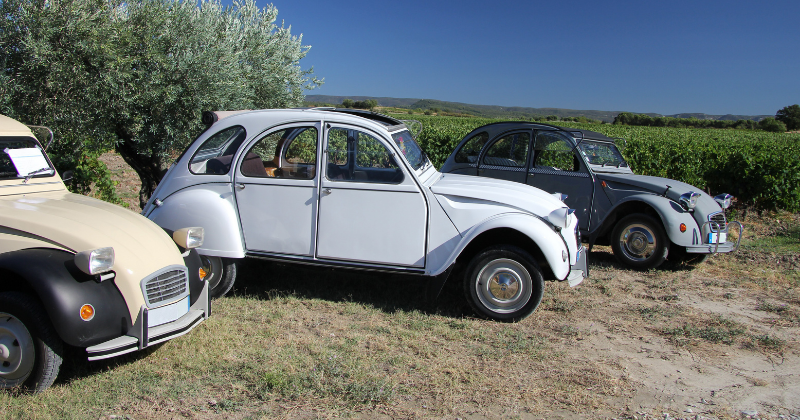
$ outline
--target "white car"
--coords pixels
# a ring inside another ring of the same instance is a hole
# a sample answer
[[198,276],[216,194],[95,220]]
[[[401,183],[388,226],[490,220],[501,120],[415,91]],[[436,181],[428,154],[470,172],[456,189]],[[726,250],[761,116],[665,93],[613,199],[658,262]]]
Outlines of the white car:
[[588,274],[587,254],[581,243],[576,216],[557,196],[520,183],[461,175],[442,174],[435,169],[402,121],[371,112],[329,108],[209,112],[202,118],[208,126],[171,167],[141,213],[168,230],[187,225],[204,225],[208,238],[198,250],[209,273],[212,296],[222,296],[231,288],[236,274],[236,261],[246,257],[384,272],[399,272],[430,277],[431,296],[436,296],[451,273],[462,275],[466,298],[479,315],[496,320],[517,321],[531,314],[541,302],[545,279],[566,281],[577,286]]

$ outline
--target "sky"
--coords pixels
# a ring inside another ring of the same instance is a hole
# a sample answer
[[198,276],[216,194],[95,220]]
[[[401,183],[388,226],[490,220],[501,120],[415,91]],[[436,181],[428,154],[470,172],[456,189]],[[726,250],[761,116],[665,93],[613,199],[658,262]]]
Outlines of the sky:
[[[473,104],[670,114],[691,113],[749,115],[772,115],[785,106],[800,102],[800,1],[641,1],[618,0],[611,2],[580,0],[543,1],[467,0],[387,1],[335,0],[275,0],[271,3],[278,9],[277,25],[282,21],[311,48],[300,64],[303,69],[313,67],[315,75],[326,83],[308,94],[432,99]],[[265,0],[256,0],[260,8],[271,4]]]

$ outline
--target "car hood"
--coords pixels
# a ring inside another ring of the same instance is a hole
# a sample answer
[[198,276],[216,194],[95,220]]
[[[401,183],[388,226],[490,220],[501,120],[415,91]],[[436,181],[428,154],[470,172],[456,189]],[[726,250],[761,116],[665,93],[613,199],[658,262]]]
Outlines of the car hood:
[[523,211],[545,217],[558,208],[567,207],[564,203],[545,191],[525,184],[498,179],[448,173],[443,175],[431,185],[431,191],[438,196],[467,199],[497,206],[498,212],[512,210]]
[[607,173],[597,174],[595,174],[599,180],[609,182],[610,191],[605,188],[606,194],[615,194],[611,191],[623,189],[632,189],[659,195],[665,195],[668,199],[678,202],[682,194],[689,192],[699,193],[701,195],[697,204],[696,210],[705,216],[722,210],[721,208],[712,197],[699,188],[686,183],[671,179],[652,176],[629,174],[611,174]]

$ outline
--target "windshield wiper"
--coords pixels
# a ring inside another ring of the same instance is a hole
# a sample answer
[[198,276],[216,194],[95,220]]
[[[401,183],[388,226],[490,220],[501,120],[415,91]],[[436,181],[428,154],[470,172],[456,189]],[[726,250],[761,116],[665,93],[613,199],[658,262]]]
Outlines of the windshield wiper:
[[41,173],[53,171],[50,167],[43,167],[45,168],[38,169],[31,172],[26,175],[23,184],[25,184],[34,176]]

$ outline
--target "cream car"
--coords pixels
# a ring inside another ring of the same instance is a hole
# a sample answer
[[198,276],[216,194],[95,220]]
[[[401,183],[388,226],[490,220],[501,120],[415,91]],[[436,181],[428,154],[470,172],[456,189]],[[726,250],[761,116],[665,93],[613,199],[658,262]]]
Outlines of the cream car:
[[62,362],[62,350],[65,344],[86,349],[88,360],[98,360],[136,351],[187,333],[210,315],[208,285],[195,249],[203,243],[204,230],[197,227],[183,227],[168,233],[144,217],[115,205],[69,192],[30,128],[10,118],[0,115],[0,388],[16,388],[36,392],[46,389],[55,380]]

